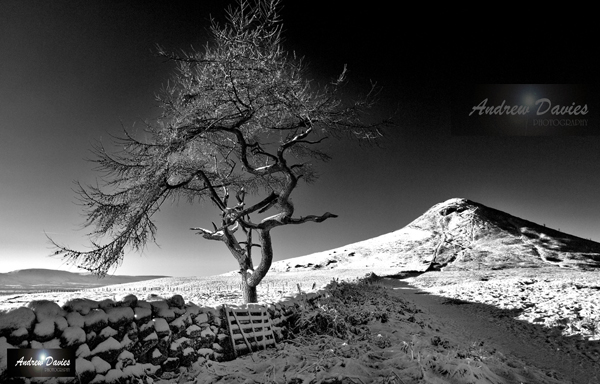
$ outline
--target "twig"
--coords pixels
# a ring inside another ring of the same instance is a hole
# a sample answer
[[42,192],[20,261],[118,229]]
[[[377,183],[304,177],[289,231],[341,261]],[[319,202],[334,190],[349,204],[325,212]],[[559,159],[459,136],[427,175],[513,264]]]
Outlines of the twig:
[[402,384],[406,384],[404,382],[400,377],[395,371],[392,371],[392,372]]

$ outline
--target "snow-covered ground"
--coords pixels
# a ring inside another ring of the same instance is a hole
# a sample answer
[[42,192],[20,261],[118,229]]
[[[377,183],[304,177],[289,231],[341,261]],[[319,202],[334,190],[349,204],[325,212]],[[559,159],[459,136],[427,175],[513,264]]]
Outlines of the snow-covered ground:
[[[266,350],[228,362],[202,362],[161,383],[191,382],[216,383],[429,383],[549,384],[570,383],[594,384],[600,382],[600,364],[591,352],[596,343],[592,341],[574,340],[554,334],[551,329],[506,316],[511,313],[497,310],[492,306],[463,303],[412,288],[403,281],[384,279],[361,291],[346,291],[336,307],[325,300],[320,311],[337,319],[370,319],[358,333],[337,334],[301,335],[296,339]],[[315,314],[308,314],[308,322],[319,323]]]
[[[198,277],[180,277],[164,278],[109,286],[79,291],[58,292],[48,292],[0,296],[0,311],[23,306],[34,300],[52,300],[62,305],[68,301],[77,298],[84,298],[100,301],[106,299],[115,299],[130,294],[136,295],[140,300],[158,296],[167,298],[177,294],[181,295],[187,302],[192,302],[200,306],[208,306],[213,307],[224,303],[231,304],[242,304],[239,273],[214,276]],[[273,272],[269,273],[258,288],[259,300],[265,302],[277,302],[287,297],[295,295],[300,291],[305,293],[314,292],[334,279],[350,281],[364,276],[367,272],[362,270],[325,270],[323,271],[291,272],[280,274]]]
[[[566,270],[537,268],[515,270],[434,272],[399,280],[379,280],[374,284],[385,286],[379,291],[368,291],[358,300],[343,303],[341,307],[324,304],[320,310],[324,313],[386,313],[385,320],[374,318],[364,325],[364,333],[343,337],[327,335],[300,336],[296,339],[233,361],[220,363],[202,360],[189,369],[181,369],[174,377],[152,380],[164,383],[277,383],[281,382],[366,383],[445,383],[558,383],[571,382],[587,384],[600,382],[600,343],[593,327],[600,312],[599,273]],[[76,293],[63,292],[0,298],[0,308],[18,307],[32,300],[51,299],[60,304],[78,296],[98,300],[134,294],[142,299],[152,295],[167,297],[180,293],[187,301],[206,306],[240,302],[239,277],[226,275],[207,278],[172,278],[120,285]],[[320,288],[334,279],[352,281],[365,275],[366,270],[334,270],[270,273],[259,291],[260,300],[273,302],[298,293]],[[415,292],[406,282],[424,290]]]
[[432,294],[458,300],[489,305],[500,310],[513,311],[515,319],[557,330],[563,335],[582,338],[600,344],[600,272],[571,270],[551,268],[535,268],[533,269],[516,269],[492,271],[452,271],[424,274],[418,277],[406,279],[412,284]]

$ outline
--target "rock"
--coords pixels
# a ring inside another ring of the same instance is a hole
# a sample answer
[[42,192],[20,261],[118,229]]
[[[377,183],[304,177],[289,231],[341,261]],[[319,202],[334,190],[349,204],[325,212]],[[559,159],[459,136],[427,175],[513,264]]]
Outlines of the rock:
[[71,312],[66,315],[66,319],[69,326],[74,327],[78,327],[83,328],[85,324],[84,317],[78,312]]
[[160,365],[167,360],[168,356],[167,355],[162,353],[158,348],[155,348],[149,353],[150,363],[154,365]]
[[152,321],[153,325],[154,323],[154,328],[159,338],[170,335],[171,331],[166,319],[162,318],[158,317],[160,318],[154,318]]
[[148,376],[158,376],[162,375],[162,368],[158,365],[154,365],[149,363],[143,364],[137,363],[137,364],[123,368],[123,373],[128,377],[142,378]]
[[168,302],[164,299],[161,299],[163,298],[155,300],[149,301],[149,303],[153,311],[153,313],[157,314],[159,309],[167,309],[170,307]]
[[156,347],[162,354],[167,355],[172,341],[172,335],[170,335],[159,339],[158,343],[157,343]]
[[129,307],[134,308],[136,307],[138,303],[138,297],[132,294],[127,294],[119,299],[118,302],[119,305],[125,307]]
[[186,314],[190,315],[192,318],[200,313],[201,309],[199,306],[193,303],[188,303],[185,308],[186,312]]
[[90,361],[83,358],[77,358],[75,365],[76,369],[76,372],[79,382],[83,384],[87,384],[95,378],[96,374],[96,368],[94,364]]
[[214,352],[210,358],[210,360],[213,360],[219,362],[223,362],[227,360],[226,355],[227,354]]
[[25,340],[16,346],[19,348],[30,348],[30,342],[28,340]]
[[186,328],[186,336],[191,339],[195,339],[200,337],[201,335],[202,329],[198,326],[194,324]]
[[99,308],[104,310],[117,306],[117,304],[114,300],[110,299],[105,299],[98,302],[98,306]]
[[207,314],[208,318],[208,322],[212,324],[220,324],[222,316],[221,311],[214,308],[208,307],[204,307],[201,312]]
[[86,342],[86,336],[85,332],[82,328],[78,327],[68,327],[62,332],[61,337],[61,348],[77,348]]
[[21,328],[15,330],[10,333],[11,334],[7,336],[7,339],[9,343],[14,345],[18,345],[27,340],[28,340],[29,336],[29,332],[25,327],[21,327]]
[[153,321],[147,323],[140,326],[137,335],[138,339],[143,339],[145,338],[152,333],[155,332],[154,323]]
[[36,319],[38,323],[40,323],[46,320],[54,320],[54,318],[58,316],[65,317],[66,313],[58,304],[53,301],[47,300],[34,300],[27,304],[27,307],[34,311],[36,315]]
[[147,301],[142,300],[138,300],[137,305],[137,307],[146,308],[151,309],[152,308],[151,304]]
[[58,338],[54,338],[50,340],[45,342],[31,341],[31,348],[34,349],[59,349],[60,347],[60,339]]
[[176,370],[179,367],[180,363],[179,358],[175,357],[168,357],[162,365],[161,364],[162,368],[165,372],[172,372]]
[[112,368],[110,364],[99,356],[94,356],[91,360],[91,362],[94,366],[96,370],[97,373],[105,375],[104,374],[106,373]]
[[22,327],[29,331],[33,330],[34,325],[36,321],[36,315],[30,308],[21,307],[16,309],[5,312],[0,312],[0,336],[7,336],[14,331]]
[[135,341],[130,339],[128,335],[126,334],[123,338],[121,342],[121,345],[123,349],[129,350],[132,346],[136,344],[137,340],[137,337]]
[[134,319],[135,321],[138,325],[147,322],[152,316],[152,310],[151,308],[143,307],[139,307],[139,306],[134,308]]
[[88,299],[79,298],[67,301],[63,306],[63,310],[64,309],[69,312],[76,312],[83,316],[87,315],[91,310],[99,308],[98,306],[98,302]]
[[86,342],[91,349],[94,349],[101,341],[100,339],[95,332],[91,331],[90,331],[86,333]]
[[135,322],[132,322],[125,326],[125,333],[124,337],[128,337],[131,341],[136,342],[138,339],[138,328]]
[[6,338],[4,337],[0,337],[0,380],[4,381],[5,373],[7,365],[7,359],[8,349],[16,348],[14,346],[8,343]]
[[201,346],[207,346],[212,345],[215,340],[216,336],[212,329],[208,328],[202,330],[200,335],[199,344]]
[[169,327],[172,332],[176,335],[180,333],[185,330],[187,326],[191,323],[190,318],[186,316],[182,316],[178,318],[177,318],[169,323]]
[[124,382],[128,378],[127,377],[123,372],[122,370],[118,369],[112,369],[107,372],[105,376],[105,380],[107,384],[119,384]]
[[101,309],[92,309],[88,314],[84,316],[84,323],[86,330],[90,331],[99,332],[108,325],[108,317],[105,311]]
[[89,384],[108,384],[106,380],[104,375],[98,373],[94,378]]
[[108,308],[105,311],[108,317],[108,322],[112,327],[116,328],[129,322],[133,321],[135,317],[134,310],[130,307],[114,307]]
[[54,320],[55,326],[58,332],[62,332],[63,331],[69,326],[68,322],[65,317],[61,316],[58,316],[54,318]]
[[211,360],[214,354],[214,352],[212,349],[208,348],[201,348],[197,350],[196,351],[198,355],[210,360]]
[[128,366],[132,365],[136,363],[135,358],[135,356],[129,351],[125,350],[118,356],[117,360],[117,364],[116,362],[115,368],[120,369],[122,369]]
[[147,336],[143,339],[141,339],[131,348],[131,352],[138,358],[147,353],[151,349],[157,345],[159,340],[156,332],[153,332]]
[[89,347],[87,344],[81,344],[77,349],[75,353],[77,358],[86,358],[92,355]]
[[110,363],[114,363],[119,355],[123,350],[122,345],[118,341],[111,337],[106,340],[102,342],[95,348],[91,352],[92,356],[97,356]]
[[175,311],[173,309],[169,308],[160,308],[157,313],[156,316],[164,319],[168,322],[174,320],[176,317]]
[[49,341],[55,337],[55,324],[54,319],[47,319],[43,321],[36,323],[34,327],[33,334],[33,338],[35,341],[42,342]]
[[158,300],[156,301],[151,301],[150,303],[154,317],[158,317],[163,318],[169,322],[173,320],[176,316],[174,311],[170,308],[169,303],[165,300]]
[[185,305],[185,301],[182,296],[177,294],[177,295],[172,296],[168,301],[168,302],[170,306],[182,309]]
[[118,332],[116,330],[109,326],[108,326],[104,328],[103,328],[98,335],[98,336],[101,340],[105,340],[109,338],[109,337],[113,337],[117,336]]
[[176,357],[181,356],[183,350],[191,346],[191,342],[189,338],[182,337],[172,342],[170,347],[168,353],[170,357]]
[[174,313],[176,318],[177,318],[185,314],[186,313],[186,309],[184,308],[170,307],[170,310]]
[[209,319],[207,314],[205,313],[199,313],[194,319],[194,323],[198,325],[205,323],[208,323]]
[[190,347],[187,348],[186,348],[182,351],[182,355],[180,358],[180,364],[187,367],[191,366],[197,359],[198,355],[194,349]]

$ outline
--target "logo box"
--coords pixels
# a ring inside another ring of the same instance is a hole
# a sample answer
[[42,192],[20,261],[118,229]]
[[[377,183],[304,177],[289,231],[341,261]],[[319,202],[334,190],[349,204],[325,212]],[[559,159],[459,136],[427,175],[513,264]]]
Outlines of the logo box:
[[7,349],[7,372],[9,377],[76,377],[76,372],[75,362],[76,360],[75,351],[72,349],[11,349]]
[[600,106],[598,93],[591,85],[579,84],[458,84],[453,87],[451,101],[452,135],[457,136],[577,136],[600,135],[600,129],[598,117]]

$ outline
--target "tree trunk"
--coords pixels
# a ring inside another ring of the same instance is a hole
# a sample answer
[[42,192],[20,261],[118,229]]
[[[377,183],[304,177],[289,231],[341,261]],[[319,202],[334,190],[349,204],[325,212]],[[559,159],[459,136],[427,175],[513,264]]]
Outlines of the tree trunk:
[[[244,303],[258,303],[257,287],[266,275],[271,265],[273,257],[272,240],[268,229],[259,231],[259,237],[261,245],[261,261],[256,269],[252,268],[252,261],[250,257],[243,258],[244,262],[240,262],[240,270],[242,282],[242,292]],[[238,261],[242,259],[238,257]]]
[[258,287],[249,285],[247,277],[248,277],[248,274],[244,273],[243,275],[242,273],[242,292],[244,303],[257,303],[258,301],[257,292],[257,288]]

